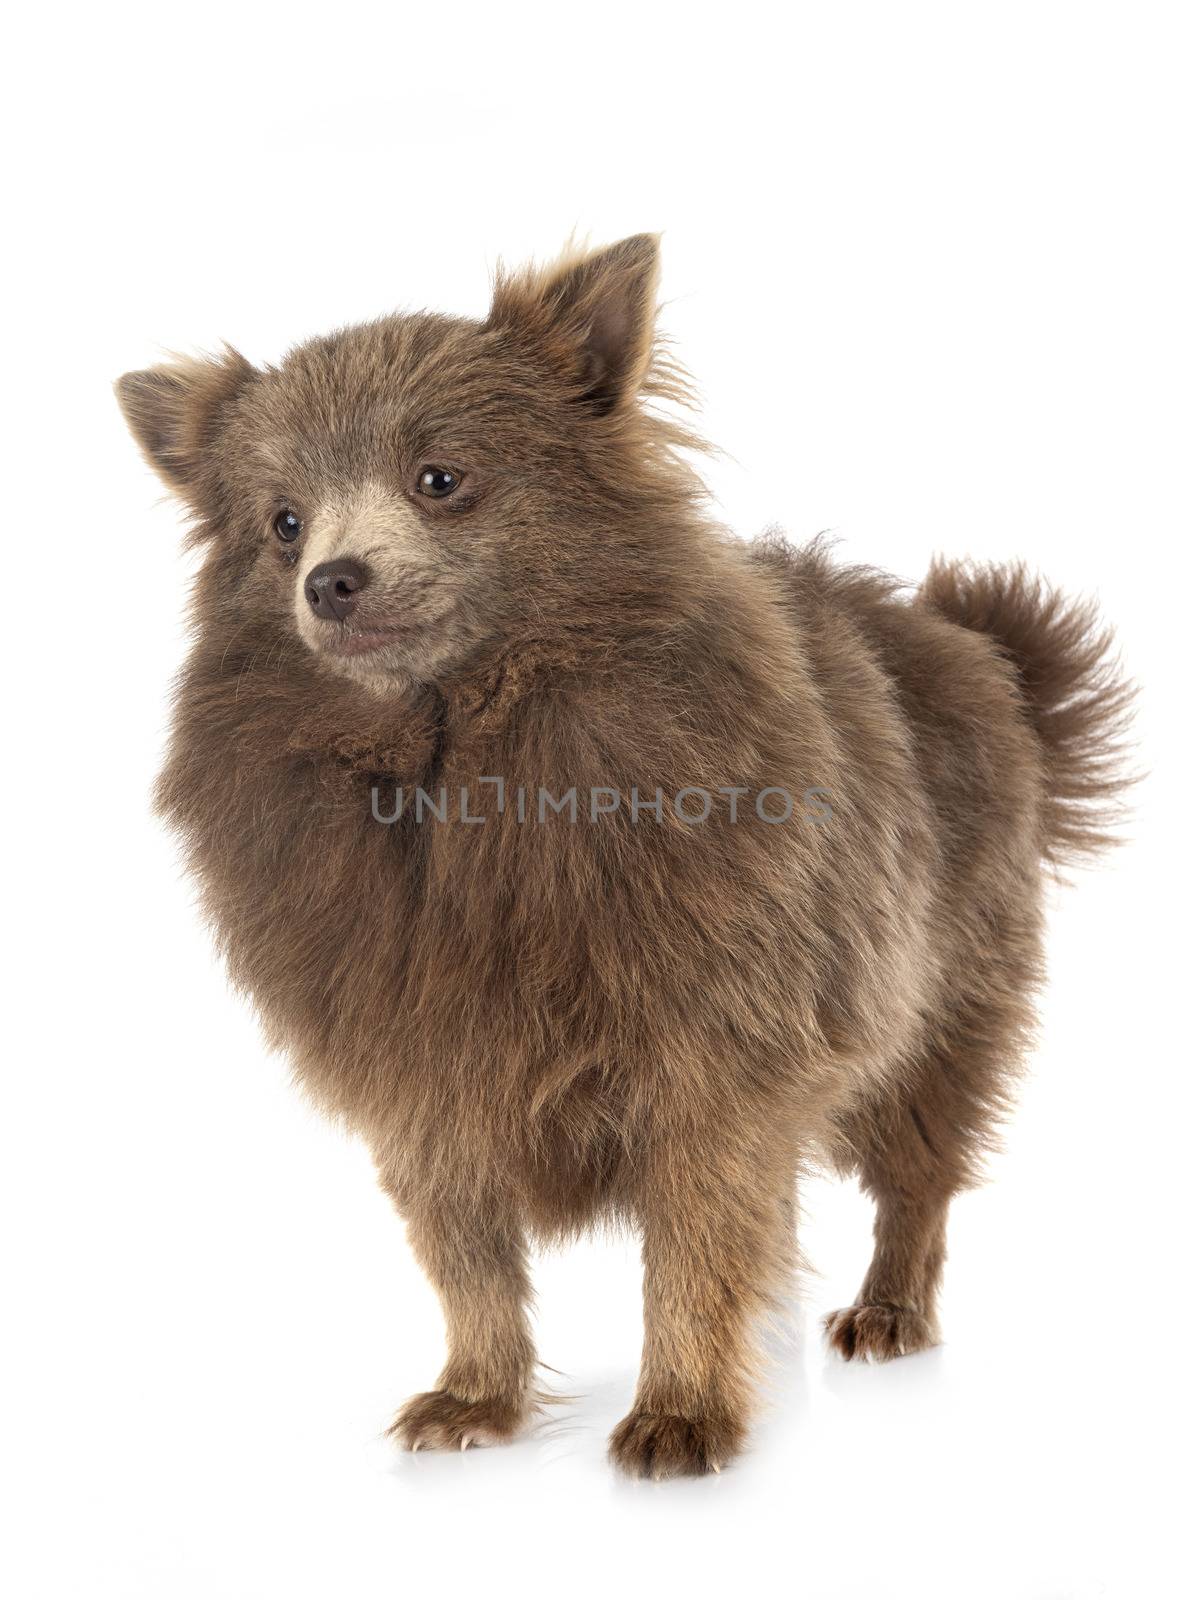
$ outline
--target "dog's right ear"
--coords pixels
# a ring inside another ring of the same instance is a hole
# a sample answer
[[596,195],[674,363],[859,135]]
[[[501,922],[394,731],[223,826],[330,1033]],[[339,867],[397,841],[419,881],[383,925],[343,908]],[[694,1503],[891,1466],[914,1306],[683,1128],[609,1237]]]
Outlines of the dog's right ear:
[[193,502],[202,488],[204,465],[230,406],[257,375],[256,369],[236,351],[227,347],[222,356],[210,358],[180,358],[169,365],[127,373],[118,380],[114,388],[124,416],[148,463],[172,490]]

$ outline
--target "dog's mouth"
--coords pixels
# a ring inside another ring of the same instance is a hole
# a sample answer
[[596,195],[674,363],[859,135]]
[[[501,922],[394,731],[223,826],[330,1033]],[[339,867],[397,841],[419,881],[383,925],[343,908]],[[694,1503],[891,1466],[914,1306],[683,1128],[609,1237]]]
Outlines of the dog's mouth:
[[433,617],[387,616],[352,618],[330,626],[323,624],[314,638],[308,637],[316,651],[337,660],[352,661],[390,658],[393,663],[404,664],[413,650],[419,652],[429,647],[455,608],[450,605],[444,612]]
[[416,633],[423,631],[417,626],[390,626],[383,628],[344,628],[335,635],[323,641],[323,648],[338,656],[353,657],[367,655],[408,642]]

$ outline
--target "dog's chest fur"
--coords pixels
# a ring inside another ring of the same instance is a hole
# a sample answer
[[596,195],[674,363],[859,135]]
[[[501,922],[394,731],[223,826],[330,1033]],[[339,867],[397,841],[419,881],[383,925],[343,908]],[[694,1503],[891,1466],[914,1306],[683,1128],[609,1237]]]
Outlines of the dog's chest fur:
[[[867,749],[858,726],[830,727],[822,694],[798,682],[768,704],[749,680],[740,702],[693,698],[684,714],[629,666],[580,694],[562,663],[508,651],[493,671],[444,692],[397,702],[383,718],[359,694],[314,681],[300,653],[249,677],[217,643],[197,650],[184,678],[159,803],[182,831],[232,977],[253,996],[270,1035],[316,1098],[364,1134],[392,1172],[459,1184],[461,1163],[521,1188],[525,1208],[558,1227],[617,1199],[623,1178],[665,1115],[683,1120],[702,1100],[758,1103],[781,1123],[798,1107],[809,1132],[894,1067],[917,1024],[934,968],[925,933],[927,831],[900,721],[882,712],[884,683],[867,680]],[[698,828],[625,814],[626,797],[739,780],[829,788],[838,807],[834,828],[762,825],[748,805],[733,826],[721,812]],[[598,786],[620,791],[624,813],[595,823],[588,816],[589,791]],[[683,666],[688,677],[728,686],[740,675],[719,661]],[[556,796],[577,789],[578,817],[539,811],[540,789]],[[449,806],[447,821],[415,808],[416,789]],[[405,803],[399,821],[378,821],[393,811],[399,786]]]

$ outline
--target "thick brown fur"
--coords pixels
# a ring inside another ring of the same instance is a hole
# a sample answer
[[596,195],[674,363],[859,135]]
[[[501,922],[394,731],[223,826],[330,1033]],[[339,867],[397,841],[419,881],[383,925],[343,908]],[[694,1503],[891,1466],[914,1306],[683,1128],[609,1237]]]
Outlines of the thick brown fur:
[[[856,1303],[828,1320],[842,1355],[884,1358],[932,1344],[950,1197],[974,1180],[1024,1053],[1041,966],[1042,868],[1097,849],[1123,782],[1118,751],[1128,699],[1090,609],[1066,602],[1019,569],[935,565],[920,591],[774,538],[747,546],[716,528],[683,452],[698,441],[652,404],[684,398],[684,381],[654,340],[657,241],[644,236],[500,279],[486,322],[399,315],[311,342],[262,372],[234,353],[125,376],[117,392],[145,454],[190,507],[204,555],[158,806],[181,835],[227,967],[312,1096],[366,1139],[445,1308],[449,1359],[435,1389],[407,1403],[394,1430],[411,1449],[509,1439],[535,1408],[526,1247],[609,1221],[631,1223],[644,1239],[645,1344],[638,1393],[610,1448],[625,1470],[652,1475],[716,1470],[742,1445],[751,1404],[757,1322],[783,1291],[793,1261],[793,1195],[801,1166],[824,1156],[857,1175],[877,1203],[875,1258]],[[369,571],[356,611],[330,622],[311,609],[310,563],[347,556]],[[398,786],[451,796],[451,815],[377,820]],[[580,794],[581,815],[516,816],[518,789]],[[791,820],[765,821],[751,799],[770,787],[798,796]],[[679,820],[670,799],[688,787],[714,794],[704,823]],[[441,501],[424,494],[426,468],[448,469],[458,487]],[[590,790],[619,791],[621,809],[590,820]],[[302,534],[285,542],[274,529],[289,508]],[[663,809],[631,815],[631,791]]]

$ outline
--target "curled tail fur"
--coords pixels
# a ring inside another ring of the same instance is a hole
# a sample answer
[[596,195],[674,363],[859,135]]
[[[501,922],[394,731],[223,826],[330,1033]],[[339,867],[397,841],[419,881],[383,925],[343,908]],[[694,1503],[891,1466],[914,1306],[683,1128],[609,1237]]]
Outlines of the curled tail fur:
[[1124,819],[1123,795],[1136,776],[1126,768],[1126,737],[1136,688],[1122,676],[1111,629],[1102,623],[1094,601],[1068,599],[1021,564],[979,565],[936,560],[921,587],[921,599],[957,624],[992,637],[1016,667],[1029,715],[1044,750],[1047,791],[1043,847],[1045,859],[1055,866],[1084,862],[1119,840],[1113,829]]

